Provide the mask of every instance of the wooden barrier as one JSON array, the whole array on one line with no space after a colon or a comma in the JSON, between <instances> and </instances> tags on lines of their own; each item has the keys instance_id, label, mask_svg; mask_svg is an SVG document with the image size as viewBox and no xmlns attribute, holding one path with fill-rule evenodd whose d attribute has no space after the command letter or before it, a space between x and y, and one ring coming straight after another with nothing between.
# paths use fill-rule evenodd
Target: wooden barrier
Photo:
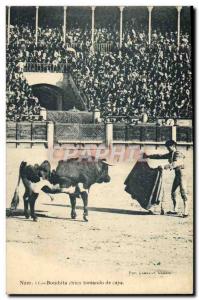
<instances>
[{"instance_id":1,"label":"wooden barrier","mask_svg":"<svg viewBox=\"0 0 199 300\"><path fill-rule=\"evenodd\" d=\"M59 144L68 143L103 143L105 140L105 128L104 124L83 124L75 123L71 124L63 123L56 123L55 126L55 143Z\"/></svg>"},{"instance_id":2,"label":"wooden barrier","mask_svg":"<svg viewBox=\"0 0 199 300\"><path fill-rule=\"evenodd\" d=\"M43 146L50 148L53 148L55 144L66 144L64 143L73 144L77 143L86 144L105 144L109 146L112 144L133 144L148 145L146 144L155 145L164 145L165 141L171 139L176 140L179 145L192 146L193 144L193 131L192 127L182 126L168 126L142 125L129 125L121 123L91 124L46 122L42 121L36 121L32 122L7 122L7 131L6 129L7 137L7 144L16 147L20 146L31 147L36 145Z\"/></svg>"},{"instance_id":3,"label":"wooden barrier","mask_svg":"<svg viewBox=\"0 0 199 300\"><path fill-rule=\"evenodd\" d=\"M47 120L50 121L54 122L55 124L62 123L72 123L89 124L93 124L93 114L92 112L82 111L76 111L78 112L72 111L47 111Z\"/></svg>"},{"instance_id":4,"label":"wooden barrier","mask_svg":"<svg viewBox=\"0 0 199 300\"><path fill-rule=\"evenodd\" d=\"M193 132L192 127L181 126L177 126L176 129L176 137L177 141L182 142L192 142L193 140Z\"/></svg>"},{"instance_id":5,"label":"wooden barrier","mask_svg":"<svg viewBox=\"0 0 199 300\"><path fill-rule=\"evenodd\" d=\"M148 141L155 142L161 142L167 140L172 139L172 127L170 126L165 126L157 127L159 126L141 125L130 125L120 124L115 123L117 124L113 124L113 140L116 141L127 141L125 142L132 141L136 141L145 142L143 141L150 142Z\"/></svg>"},{"instance_id":6,"label":"wooden barrier","mask_svg":"<svg viewBox=\"0 0 199 300\"><path fill-rule=\"evenodd\" d=\"M19 146L32 147L32 146L40 144L40 145L47 146L47 142L48 138L47 133L47 126L48 126L47 122L40 122L34 121L36 122L8 122L7 121L6 126L7 144L11 146L17 147Z\"/></svg>"}]
</instances>

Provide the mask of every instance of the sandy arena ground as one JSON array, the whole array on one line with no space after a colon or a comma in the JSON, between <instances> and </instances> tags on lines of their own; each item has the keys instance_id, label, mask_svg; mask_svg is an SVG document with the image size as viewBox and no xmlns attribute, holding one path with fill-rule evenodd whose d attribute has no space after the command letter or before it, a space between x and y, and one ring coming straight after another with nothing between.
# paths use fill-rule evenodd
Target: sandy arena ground
<instances>
[{"instance_id":1,"label":"sandy arena ground","mask_svg":"<svg viewBox=\"0 0 199 300\"><path fill-rule=\"evenodd\" d=\"M18 213L13 217L7 217L7 293L63 293L67 294L96 293L128 293L132 294L139 293L192 293L193 269L193 204L192 149L184 150L186 155L187 183L189 194L189 217L150 215L144 210L125 192L123 183L135 162L128 163L120 163L110 169L111 182L107 184L97 184L92 187L89 196L89 222L84 222L82 217L83 213L81 199L77 199L77 220L70 220L70 204L68 195L56 195L53 202L43 193L36 202L36 209L38 216L38 222L34 222L30 219L26 220L22 214L23 204L22 198L24 189L21 183L20 188L20 194L21 198ZM22 160L38 164L47 158L47 150L41 149L7 149L7 207L9 207L17 182L19 165ZM167 171L166 180L166 194L165 207L167 211L171 209L170 191L173 178L173 172ZM182 200L178 194L178 211L182 213ZM161 163L150 159L150 166L155 167Z\"/></svg>"}]
</instances>

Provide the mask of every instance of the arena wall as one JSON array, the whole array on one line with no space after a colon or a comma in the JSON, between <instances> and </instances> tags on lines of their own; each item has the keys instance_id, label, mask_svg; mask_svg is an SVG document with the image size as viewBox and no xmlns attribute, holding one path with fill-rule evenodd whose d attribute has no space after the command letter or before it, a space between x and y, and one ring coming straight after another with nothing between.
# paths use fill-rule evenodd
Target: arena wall
<instances>
[{"instance_id":1,"label":"arena wall","mask_svg":"<svg viewBox=\"0 0 199 300\"><path fill-rule=\"evenodd\" d=\"M52 148L56 146L68 145L74 144L83 146L87 144L93 145L91 144L99 145L104 144L109 147L113 144L118 144L131 145L131 144L143 146L144 145L152 145L159 146L164 145L165 141L171 139L176 140L179 145L187 147L193 146L193 131L192 127L184 126L164 126L144 125L130 126L123 124L100 123L100 124L59 123L47 122L7 122L7 145L10 147L27 147L27 148L40 146L48 148Z\"/></svg>"}]
</instances>

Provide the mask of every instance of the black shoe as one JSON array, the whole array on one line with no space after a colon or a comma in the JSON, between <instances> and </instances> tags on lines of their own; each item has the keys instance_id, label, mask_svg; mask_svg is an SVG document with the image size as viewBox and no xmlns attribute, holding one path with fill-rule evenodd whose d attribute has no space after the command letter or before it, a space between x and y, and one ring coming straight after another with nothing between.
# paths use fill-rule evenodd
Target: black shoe
<instances>
[{"instance_id":1,"label":"black shoe","mask_svg":"<svg viewBox=\"0 0 199 300\"><path fill-rule=\"evenodd\" d=\"M168 211L167 214L176 215L177 215L177 212L175 211Z\"/></svg>"},{"instance_id":2,"label":"black shoe","mask_svg":"<svg viewBox=\"0 0 199 300\"><path fill-rule=\"evenodd\" d=\"M183 214L182 217L184 218L186 218L190 215L187 214Z\"/></svg>"}]
</instances>

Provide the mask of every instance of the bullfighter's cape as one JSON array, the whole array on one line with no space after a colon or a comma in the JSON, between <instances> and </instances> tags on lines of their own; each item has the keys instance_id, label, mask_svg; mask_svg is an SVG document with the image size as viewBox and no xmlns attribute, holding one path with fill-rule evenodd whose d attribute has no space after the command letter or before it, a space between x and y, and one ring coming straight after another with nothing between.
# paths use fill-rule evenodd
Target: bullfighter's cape
<instances>
[{"instance_id":1,"label":"bullfighter's cape","mask_svg":"<svg viewBox=\"0 0 199 300\"><path fill-rule=\"evenodd\" d=\"M149 209L152 207L151 206L159 204L162 199L163 194L162 187L162 173L159 168L150 168L147 162L145 161L137 161L135 165L129 174L124 183L126 185L125 190L127 193L131 194L132 198L137 200L143 209Z\"/></svg>"}]
</instances>

